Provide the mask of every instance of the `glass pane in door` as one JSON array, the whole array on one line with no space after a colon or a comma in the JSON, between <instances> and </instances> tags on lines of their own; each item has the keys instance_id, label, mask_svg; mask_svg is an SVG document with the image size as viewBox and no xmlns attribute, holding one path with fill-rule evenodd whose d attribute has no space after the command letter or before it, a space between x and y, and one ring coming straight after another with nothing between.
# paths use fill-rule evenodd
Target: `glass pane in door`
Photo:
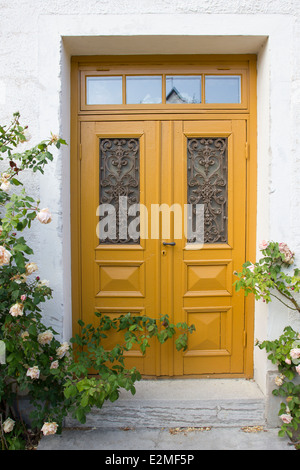
<instances>
[{"instance_id":1,"label":"glass pane in door","mask_svg":"<svg viewBox=\"0 0 300 470\"><path fill-rule=\"evenodd\" d=\"M155 104L162 103L162 76L126 76L126 104Z\"/></svg>"},{"instance_id":2,"label":"glass pane in door","mask_svg":"<svg viewBox=\"0 0 300 470\"><path fill-rule=\"evenodd\" d=\"M227 179L227 175L228 171L227 166L227 138L221 138L199 137L199 138L187 138L187 186L188 190L187 199L188 204L192 204L192 218L191 222L192 230L195 231L196 221L196 204L203 205L204 219L204 243L227 243L227 221L228 217L227 202L228 198ZM187 240L191 243L195 241L195 238Z\"/></svg>"},{"instance_id":3,"label":"glass pane in door","mask_svg":"<svg viewBox=\"0 0 300 470\"><path fill-rule=\"evenodd\" d=\"M208 74L205 78L205 103L241 103L241 76L234 76L230 75L226 76L212 75L210 77Z\"/></svg>"},{"instance_id":4,"label":"glass pane in door","mask_svg":"<svg viewBox=\"0 0 300 470\"><path fill-rule=\"evenodd\" d=\"M86 105L94 105L101 104L99 105L114 104L122 104L122 77L87 77L86 82Z\"/></svg>"},{"instance_id":5,"label":"glass pane in door","mask_svg":"<svg viewBox=\"0 0 300 470\"><path fill-rule=\"evenodd\" d=\"M166 76L166 103L201 103L201 76Z\"/></svg>"},{"instance_id":6,"label":"glass pane in door","mask_svg":"<svg viewBox=\"0 0 300 470\"><path fill-rule=\"evenodd\" d=\"M100 242L112 244L138 244L140 240L139 233L139 226L135 227L137 230L133 232L130 224L139 211L140 193L140 177L139 173L140 163L140 147L138 138L104 138L100 140L100 205L106 205L100 218Z\"/></svg>"}]
</instances>

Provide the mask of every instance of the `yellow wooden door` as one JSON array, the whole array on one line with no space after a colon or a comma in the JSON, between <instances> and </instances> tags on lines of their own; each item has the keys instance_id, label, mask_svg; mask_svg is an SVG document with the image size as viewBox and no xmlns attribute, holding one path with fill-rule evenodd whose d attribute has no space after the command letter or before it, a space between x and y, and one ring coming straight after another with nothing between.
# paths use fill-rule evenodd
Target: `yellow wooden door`
<instances>
[{"instance_id":1,"label":"yellow wooden door","mask_svg":"<svg viewBox=\"0 0 300 470\"><path fill-rule=\"evenodd\" d=\"M244 120L218 120L185 121L179 120L88 122L81 123L82 160L81 165L81 235L82 317L85 322L94 322L94 310L114 316L129 312L158 318L160 314L168 314L174 323L185 321L196 326L196 331L190 336L187 352L177 352L171 340L162 346L153 341L144 358L137 349L127 353L127 367L136 366L144 375L169 376L191 376L217 374L243 374L244 297L233 290L233 271L241 266L245 255L246 168L245 159L246 125ZM145 207L148 224L137 240L109 239L102 243L96 230L99 222L98 203L113 202L114 197L125 194ZM196 245L188 240L187 221L184 215L186 205L194 206L196 202L204 209L204 246ZM157 209L160 213L163 205L167 208L167 216L171 214L170 225L160 217L160 227L155 231ZM118 338L112 337L108 347Z\"/></svg>"},{"instance_id":2,"label":"yellow wooden door","mask_svg":"<svg viewBox=\"0 0 300 470\"><path fill-rule=\"evenodd\" d=\"M100 202L114 204L117 198L127 193L131 196L131 191L139 191L140 203L147 207L158 202L159 192L157 176L159 172L156 144L156 122L124 122L85 122L81 124L82 159L81 164L81 260L82 282L82 318L87 323L95 323L95 311L114 317L128 313L156 317L159 309L157 263L159 246L158 240L142 239L136 243L118 243L116 239L101 244L96 229L99 223L99 213L97 209ZM153 342L145 357L136 349L126 353L128 367L136 366L142 374L156 375L157 344ZM137 161L137 169L131 168L134 162L127 160L128 153ZM108 349L113 342L121 339L115 335L110 340L105 342ZM102 202L100 195L102 187Z\"/></svg>"},{"instance_id":3,"label":"yellow wooden door","mask_svg":"<svg viewBox=\"0 0 300 470\"><path fill-rule=\"evenodd\" d=\"M246 161L245 157L246 125L245 120L222 120L218 121L191 121L174 123L174 202L182 206L188 201L193 202L197 201L202 204L204 228L203 245L188 243L186 237L175 240L176 244L173 254L174 278L174 322L183 321L196 326L196 332L189 337L188 350L184 353L175 353L173 374L178 375L207 374L243 374L244 334L244 296L233 289L234 270L238 270L245 260L246 214Z\"/></svg>"}]
</instances>

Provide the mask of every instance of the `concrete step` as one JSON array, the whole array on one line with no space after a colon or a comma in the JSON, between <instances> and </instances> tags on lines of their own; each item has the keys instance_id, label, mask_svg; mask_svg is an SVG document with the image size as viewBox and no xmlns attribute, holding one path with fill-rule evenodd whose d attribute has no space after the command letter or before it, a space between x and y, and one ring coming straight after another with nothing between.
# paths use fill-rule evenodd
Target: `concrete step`
<instances>
[{"instance_id":1,"label":"concrete step","mask_svg":"<svg viewBox=\"0 0 300 470\"><path fill-rule=\"evenodd\" d=\"M255 382L242 379L175 379L173 380L142 380L136 384L136 393L133 397L130 392L122 391L118 400L113 403L107 401L101 409L95 409L88 415L86 423L82 426L109 429L123 428L202 427L228 427L265 425L265 398ZM78 427L78 421L67 417L65 427Z\"/></svg>"}]
</instances>

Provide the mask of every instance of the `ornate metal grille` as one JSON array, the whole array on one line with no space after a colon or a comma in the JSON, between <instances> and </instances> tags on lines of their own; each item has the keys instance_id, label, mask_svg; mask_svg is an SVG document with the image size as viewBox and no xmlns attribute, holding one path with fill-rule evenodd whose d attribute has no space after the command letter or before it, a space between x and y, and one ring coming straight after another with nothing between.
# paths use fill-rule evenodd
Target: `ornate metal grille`
<instances>
[{"instance_id":1,"label":"ornate metal grille","mask_svg":"<svg viewBox=\"0 0 300 470\"><path fill-rule=\"evenodd\" d=\"M101 243L138 244L140 241L139 237L133 238L129 236L128 229L130 222L137 216L128 216L128 209L134 204L139 204L140 200L140 192L139 169L140 165L139 146L139 139L135 138L105 138L100 140L100 204L109 204L113 206L115 210L116 220L116 238L111 238L107 237L99 240ZM125 200L127 208L122 205Z\"/></svg>"},{"instance_id":2,"label":"ornate metal grille","mask_svg":"<svg viewBox=\"0 0 300 470\"><path fill-rule=\"evenodd\" d=\"M187 142L187 171L188 203L192 205L192 229L195 231L196 204L200 204L204 205L204 243L227 243L227 237L228 213L227 202L228 198L227 191L227 176L228 172L227 165L227 138L189 138ZM192 243L196 238L187 240Z\"/></svg>"}]
</instances>

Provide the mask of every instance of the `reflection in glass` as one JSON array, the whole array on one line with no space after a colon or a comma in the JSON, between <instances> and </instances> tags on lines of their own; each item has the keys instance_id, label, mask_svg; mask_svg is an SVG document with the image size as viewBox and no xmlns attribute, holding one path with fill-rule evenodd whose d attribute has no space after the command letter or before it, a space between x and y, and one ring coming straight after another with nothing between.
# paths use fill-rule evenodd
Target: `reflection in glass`
<instances>
[{"instance_id":1,"label":"reflection in glass","mask_svg":"<svg viewBox=\"0 0 300 470\"><path fill-rule=\"evenodd\" d=\"M241 76L222 76L205 76L205 103L241 103Z\"/></svg>"},{"instance_id":2,"label":"reflection in glass","mask_svg":"<svg viewBox=\"0 0 300 470\"><path fill-rule=\"evenodd\" d=\"M122 77L87 77L86 87L87 91L87 105L93 105L98 104L102 105L109 104L122 104Z\"/></svg>"},{"instance_id":3,"label":"reflection in glass","mask_svg":"<svg viewBox=\"0 0 300 470\"><path fill-rule=\"evenodd\" d=\"M201 103L201 76L166 76L166 103Z\"/></svg>"},{"instance_id":4,"label":"reflection in glass","mask_svg":"<svg viewBox=\"0 0 300 470\"><path fill-rule=\"evenodd\" d=\"M162 103L162 76L126 76L126 104L141 104Z\"/></svg>"}]
</instances>

